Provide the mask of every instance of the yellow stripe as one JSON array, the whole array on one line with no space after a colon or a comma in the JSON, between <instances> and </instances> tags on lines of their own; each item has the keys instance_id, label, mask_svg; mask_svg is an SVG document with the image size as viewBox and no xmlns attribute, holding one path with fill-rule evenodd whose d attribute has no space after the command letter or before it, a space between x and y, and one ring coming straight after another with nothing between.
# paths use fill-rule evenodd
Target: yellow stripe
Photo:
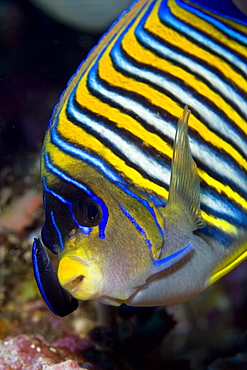
<instances>
[{"instance_id":1,"label":"yellow stripe","mask_svg":"<svg viewBox=\"0 0 247 370\"><path fill-rule=\"evenodd\" d=\"M238 204L244 209L247 210L247 201L237 193L233 191L230 187L230 186L224 184L216 180L209 175L204 171L199 168L198 169L198 174L201 179L206 182L207 185L216 189L218 193L222 193L226 194L229 199L229 200L233 200Z\"/></svg>"},{"instance_id":2,"label":"yellow stripe","mask_svg":"<svg viewBox=\"0 0 247 370\"><path fill-rule=\"evenodd\" d=\"M222 219L218 218L215 217L203 211L201 211L201 214L203 218L206 222L223 231L223 232L233 236L237 236L238 232L239 232L238 228L233 225L230 223Z\"/></svg>"},{"instance_id":3,"label":"yellow stripe","mask_svg":"<svg viewBox=\"0 0 247 370\"><path fill-rule=\"evenodd\" d=\"M168 5L173 15L183 21L190 24L194 27L198 28L198 32L202 31L212 37L224 44L230 49L236 51L246 57L247 55L246 46L243 46L233 39L231 39L221 32L213 25L209 22L208 22L184 9L182 7L178 6L175 0L169 0Z\"/></svg>"},{"instance_id":4,"label":"yellow stripe","mask_svg":"<svg viewBox=\"0 0 247 370\"><path fill-rule=\"evenodd\" d=\"M241 263L246 259L247 259L247 243L245 242L240 249L241 250L237 249L237 251L227 259L211 273L211 275L209 279L208 285L212 285L214 283L223 276L229 272ZM231 248L232 251L235 248Z\"/></svg>"},{"instance_id":5,"label":"yellow stripe","mask_svg":"<svg viewBox=\"0 0 247 370\"><path fill-rule=\"evenodd\" d=\"M174 115L178 117L181 111L180 105L169 97L158 91L153 88L146 83L137 81L133 78L125 76L115 70L112 64L111 60L109 56L109 50L102 56L102 57L99 63L99 74L101 78L107 81L114 86L123 88L128 91L133 92L140 94L144 97L151 103L164 109ZM125 39L124 39L124 43L130 41ZM142 61L144 60L141 54L140 58ZM138 52L142 52L142 48L140 48ZM131 44L131 53L133 49ZM111 44L108 49L111 49ZM148 57L146 54L144 57Z\"/></svg>"},{"instance_id":6,"label":"yellow stripe","mask_svg":"<svg viewBox=\"0 0 247 370\"><path fill-rule=\"evenodd\" d=\"M154 192L160 196L167 200L168 196L168 192L165 188L161 187L150 181L142 177L140 173L134 169L126 165L125 162L115 155L111 150L106 147L98 140L66 119L64 108L60 114L60 123L58 132L66 139L67 137L75 146L83 144L86 149L95 151L101 157L112 165L119 172L123 174L138 188L144 189L146 191L152 193ZM63 153L55 147L50 148L47 146L47 150L51 153L54 158L55 163L64 168L78 168L79 163L74 163L75 159ZM214 217L202 211L202 217L209 223L229 234L234 235L238 234L238 229L227 221Z\"/></svg>"},{"instance_id":7,"label":"yellow stripe","mask_svg":"<svg viewBox=\"0 0 247 370\"><path fill-rule=\"evenodd\" d=\"M175 31L170 28L164 24L161 24L157 13L160 4L160 0L155 6L154 9L148 18L145 27L150 31L162 38L167 42L175 46L180 49L182 48L190 54L195 55L199 58L216 68L228 79L230 78L240 89L245 90L247 89L247 83L245 79L239 74L233 70L229 64L218 56L212 54L201 47L190 41L186 37Z\"/></svg>"},{"instance_id":8,"label":"yellow stripe","mask_svg":"<svg viewBox=\"0 0 247 370\"><path fill-rule=\"evenodd\" d=\"M87 107L94 112L101 114L110 119L114 119L118 127L122 127L129 131L134 135L138 137L144 141L145 145L149 144L158 150L171 158L172 152L172 148L168 145L156 135L152 134L144 129L138 122L128 115L121 113L118 109L113 108L97 99L89 93L85 85L84 77L77 90L77 101L83 106L86 101ZM109 55L111 48L111 43L102 58L100 64L100 73L101 77L108 80L111 84L116 81L118 81L118 86L126 88L128 85L128 90L137 92L141 91L146 98L150 97L150 101L154 104L157 104L165 109L174 102L173 101L157 91L145 84L126 77L120 74L114 70ZM217 191L225 193L229 199L233 199L238 204L247 209L247 202L229 187L212 178L202 170L198 169L199 176L210 186L214 187ZM178 105L174 104L174 109L171 113L175 115L178 109ZM132 45L132 50L135 50L135 45L133 46L129 37L127 41ZM232 155L233 149L230 145L228 153ZM204 140L209 137L208 133L206 131ZM201 132L200 128L197 127L198 132ZM222 144L226 143L222 139ZM238 160L243 159L240 156ZM245 122L241 123L246 126ZM138 50L139 55L141 51ZM85 80L87 77L86 73Z\"/></svg>"},{"instance_id":9,"label":"yellow stripe","mask_svg":"<svg viewBox=\"0 0 247 370\"><path fill-rule=\"evenodd\" d=\"M236 124L243 132L247 134L247 126L246 122L236 111L232 109L231 105L227 104L225 100L219 95L208 87L205 83L201 81L194 75L186 71L182 68L175 65L171 62L167 60L160 58L144 48L137 42L134 34L134 30L136 25L135 23L124 38L122 44L124 50L133 58L139 62L148 64L160 70L170 74L182 80L187 84L188 84L196 91L207 98L214 102L229 118L233 120ZM246 91L247 89L247 82L245 79ZM111 76L111 73L108 74Z\"/></svg>"},{"instance_id":10,"label":"yellow stripe","mask_svg":"<svg viewBox=\"0 0 247 370\"><path fill-rule=\"evenodd\" d=\"M180 108L177 102L175 102L170 98L146 84L125 76L115 70L112 65L109 55L112 45L110 44L106 50L99 63L99 73L101 78L107 81L111 84L125 89L131 92L141 93L145 98L155 105L157 105L167 111L171 114L178 117L180 113ZM205 142L210 142L216 147L222 149L232 157L242 166L247 170L247 162L235 148L211 131L196 118L192 114L190 118L189 126L195 130L201 135ZM175 71L174 74L178 75L182 70L175 67L171 64L163 60L156 57L150 52L140 47L134 37L130 37L130 31L123 41L124 48L129 45L130 50L129 51L134 58L141 62L144 60L164 71L171 73ZM247 134L247 126L245 121L230 107L221 99L221 103L216 104L228 109L229 115L242 123L242 129L245 129ZM185 78L185 82L188 79L193 81L194 89L199 82L191 75ZM170 156L171 152L170 150L164 153ZM208 89L207 94L212 93L212 91ZM216 99L217 95L215 94L214 98ZM160 150L164 152L165 148ZM200 84L198 85L202 88ZM150 143L152 145L151 140Z\"/></svg>"},{"instance_id":11,"label":"yellow stripe","mask_svg":"<svg viewBox=\"0 0 247 370\"><path fill-rule=\"evenodd\" d=\"M90 151L94 151L105 161L111 164L116 170L116 171L125 176L135 186L140 189L144 189L148 192L158 194L167 200L168 194L166 189L146 179L136 170L130 167L121 159L113 153L110 149L105 146L97 139L89 134L81 128L74 125L74 124L67 120L65 112L65 105L60 113L59 120L58 133L66 140L72 143L75 147L83 145L90 154ZM56 151L58 152L55 159L54 159L57 164L63 168L70 168L74 160L73 158L67 155L66 156L60 151L54 147L50 149L47 146L47 151L50 151L54 156ZM78 163L76 168L81 168Z\"/></svg>"},{"instance_id":12,"label":"yellow stripe","mask_svg":"<svg viewBox=\"0 0 247 370\"><path fill-rule=\"evenodd\" d=\"M142 140L144 145L152 147L171 158L172 154L172 147L162 140L159 136L148 131L136 120L130 116L122 112L118 109L111 106L101 101L96 97L91 94L88 90L86 86L86 80L88 72L87 72L79 84L76 93L76 97L78 102L82 107L84 106L89 109L93 112L101 115L105 117L114 122L118 128L123 128ZM106 73L108 73L108 67L109 66L105 65ZM144 89L146 84L142 84ZM155 100L157 96L153 98ZM163 98L163 95L160 97ZM104 62L104 56L103 59Z\"/></svg>"}]
</instances>

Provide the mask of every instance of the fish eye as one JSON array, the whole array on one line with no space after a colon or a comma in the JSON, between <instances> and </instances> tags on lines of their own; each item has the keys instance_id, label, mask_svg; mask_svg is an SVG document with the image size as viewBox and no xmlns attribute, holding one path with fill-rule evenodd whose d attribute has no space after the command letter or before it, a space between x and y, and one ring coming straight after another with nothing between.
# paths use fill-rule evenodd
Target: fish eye
<instances>
[{"instance_id":1,"label":"fish eye","mask_svg":"<svg viewBox=\"0 0 247 370\"><path fill-rule=\"evenodd\" d=\"M91 227L96 226L100 223L102 216L102 212L100 207L98 203L90 198L83 198L74 203L73 210L74 215L77 221L83 226Z\"/></svg>"},{"instance_id":2,"label":"fish eye","mask_svg":"<svg viewBox=\"0 0 247 370\"><path fill-rule=\"evenodd\" d=\"M88 221L92 221L96 219L98 215L98 208L95 204L91 203L90 203L86 205L86 219L87 217Z\"/></svg>"}]
</instances>

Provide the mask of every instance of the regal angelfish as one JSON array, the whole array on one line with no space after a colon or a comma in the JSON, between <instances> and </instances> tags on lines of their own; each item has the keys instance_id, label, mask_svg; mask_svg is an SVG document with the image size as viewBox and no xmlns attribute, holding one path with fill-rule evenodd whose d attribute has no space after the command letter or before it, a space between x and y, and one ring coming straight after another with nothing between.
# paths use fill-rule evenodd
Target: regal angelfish
<instances>
[{"instance_id":1,"label":"regal angelfish","mask_svg":"<svg viewBox=\"0 0 247 370\"><path fill-rule=\"evenodd\" d=\"M247 18L230 1L192 0L142 0L135 3L111 28L77 71L55 109L44 141L41 169L44 193L45 222L41 233L44 245L59 256L58 272L54 269L41 242L34 240L33 259L35 276L42 295L53 312L64 316L77 307L77 300L94 300L113 305L151 306L180 303L192 298L247 258Z\"/></svg>"}]
</instances>

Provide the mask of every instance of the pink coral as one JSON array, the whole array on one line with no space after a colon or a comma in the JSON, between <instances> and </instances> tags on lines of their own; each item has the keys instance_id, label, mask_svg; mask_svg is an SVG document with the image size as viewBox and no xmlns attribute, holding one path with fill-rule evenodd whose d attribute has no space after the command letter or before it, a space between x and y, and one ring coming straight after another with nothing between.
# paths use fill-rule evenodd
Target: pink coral
<instances>
[{"instance_id":1,"label":"pink coral","mask_svg":"<svg viewBox=\"0 0 247 370\"><path fill-rule=\"evenodd\" d=\"M26 335L21 335L16 337L8 337L5 339L0 341L0 370L70 370L76 370L81 368L76 361L72 359L68 360L69 356L71 358L76 357L67 348L51 346L45 342L45 340L40 336L30 337Z\"/></svg>"},{"instance_id":2,"label":"pink coral","mask_svg":"<svg viewBox=\"0 0 247 370\"><path fill-rule=\"evenodd\" d=\"M82 369L76 362L72 360L68 360L68 361L63 362L59 364L53 365L46 365L42 366L42 370L79 370L77 369L82 370Z\"/></svg>"},{"instance_id":3,"label":"pink coral","mask_svg":"<svg viewBox=\"0 0 247 370\"><path fill-rule=\"evenodd\" d=\"M9 230L17 233L21 232L28 226L32 223L35 217L35 212L41 207L42 203L42 198L40 194L37 194L31 191L30 191L19 197L14 198L11 203L6 209L0 217L0 230L8 229Z\"/></svg>"}]
</instances>

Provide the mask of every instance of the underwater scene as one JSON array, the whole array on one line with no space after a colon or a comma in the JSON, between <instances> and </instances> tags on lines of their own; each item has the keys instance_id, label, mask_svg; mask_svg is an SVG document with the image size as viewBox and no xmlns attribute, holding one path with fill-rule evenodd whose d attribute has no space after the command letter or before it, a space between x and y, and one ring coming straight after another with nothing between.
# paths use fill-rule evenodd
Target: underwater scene
<instances>
[{"instance_id":1,"label":"underwater scene","mask_svg":"<svg viewBox=\"0 0 247 370\"><path fill-rule=\"evenodd\" d=\"M155 369L216 370L247 370L247 59L247 7L245 1L233 0L112 0L0 0L0 326L0 370L151 370Z\"/></svg>"}]
</instances>

